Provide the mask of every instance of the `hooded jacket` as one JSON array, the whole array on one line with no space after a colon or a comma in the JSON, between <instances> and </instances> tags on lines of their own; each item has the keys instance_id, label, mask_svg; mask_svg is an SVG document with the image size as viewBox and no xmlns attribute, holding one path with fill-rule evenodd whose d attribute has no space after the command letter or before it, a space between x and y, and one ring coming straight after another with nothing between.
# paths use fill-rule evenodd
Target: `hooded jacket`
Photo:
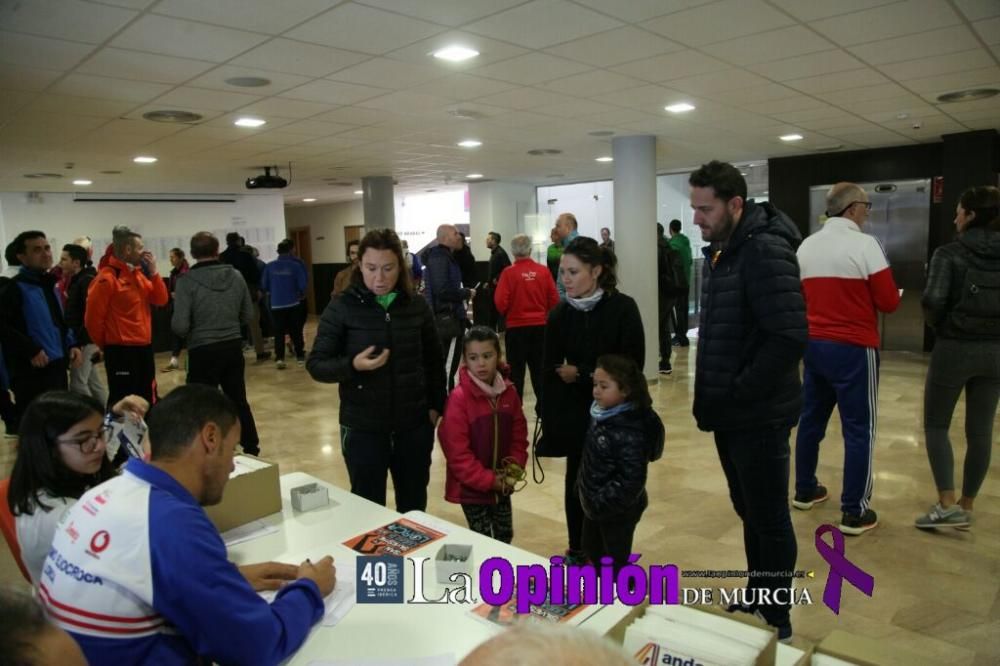
<instances>
[{"instance_id":1,"label":"hooded jacket","mask_svg":"<svg viewBox=\"0 0 1000 666\"><path fill-rule=\"evenodd\" d=\"M927 282L922 300L926 324L933 328L938 336L944 338L972 340L996 340L1000 338L994 337L986 338L968 331L954 311L961 300L966 284L966 275L970 269L992 274L994 293L1000 280L1000 232L983 227L974 227L961 234L957 240L937 248L932 257ZM1000 335L1000 311L996 311L994 328Z\"/></svg>"},{"instance_id":2,"label":"hooded jacket","mask_svg":"<svg viewBox=\"0 0 1000 666\"><path fill-rule=\"evenodd\" d=\"M110 254L105 266L101 268L88 289L87 305L84 321L89 335L93 342L102 348L108 345L143 346L151 344L151 316L150 305L165 306L170 298L166 285L158 275L147 277L140 268L132 267Z\"/></svg>"},{"instance_id":3,"label":"hooded jacket","mask_svg":"<svg viewBox=\"0 0 1000 666\"><path fill-rule=\"evenodd\" d=\"M465 504L496 504L500 496L491 489L496 476L494 471L505 458L511 458L524 468L527 461L527 427L520 400L512 383L505 378L506 390L493 401L473 380L463 365L459 370L459 382L449 396L438 434L447 463L445 499L450 502Z\"/></svg>"},{"instance_id":4,"label":"hooded jacket","mask_svg":"<svg viewBox=\"0 0 1000 666\"><path fill-rule=\"evenodd\" d=\"M631 513L640 507L644 510L648 503L646 484L648 463L657 460L662 456L665 436L662 421L653 409L629 409L602 420L592 419L584 444L577 484L580 499L585 515L592 520L605 521L620 515Z\"/></svg>"},{"instance_id":5,"label":"hooded jacket","mask_svg":"<svg viewBox=\"0 0 1000 666\"><path fill-rule=\"evenodd\" d=\"M339 384L340 406L340 424L365 432L387 433L408 431L428 422L430 408L442 413L445 404L446 381L443 353L430 309L422 297L400 292L386 310L378 304L373 293L362 284L353 284L338 298L331 300L322 314L313 348L306 363L307 370L316 381ZM360 372L353 367L353 358L369 346L375 346L378 351L389 349L388 363L376 370Z\"/></svg>"},{"instance_id":6,"label":"hooded jacket","mask_svg":"<svg viewBox=\"0 0 1000 666\"><path fill-rule=\"evenodd\" d=\"M66 304L64 313L66 324L73 332L81 347L92 343L84 325L88 290L90 285L97 273L96 269L91 265L85 267L70 279L68 284Z\"/></svg>"},{"instance_id":7,"label":"hooded jacket","mask_svg":"<svg viewBox=\"0 0 1000 666\"><path fill-rule=\"evenodd\" d=\"M801 388L799 364L808 341L808 327L795 250L802 239L793 221L769 204L748 201L730 240L718 255L713 268L714 245L704 249L702 308L698 347L693 412L699 428L706 431L730 431L772 426L791 427L797 423L801 409Z\"/></svg>"},{"instance_id":8,"label":"hooded jacket","mask_svg":"<svg viewBox=\"0 0 1000 666\"><path fill-rule=\"evenodd\" d=\"M248 288L241 274L231 265L215 260L198 262L186 273L184 279L177 282L171 327L175 334L186 339L189 349L241 338L240 327L253 319L253 307Z\"/></svg>"}]
</instances>

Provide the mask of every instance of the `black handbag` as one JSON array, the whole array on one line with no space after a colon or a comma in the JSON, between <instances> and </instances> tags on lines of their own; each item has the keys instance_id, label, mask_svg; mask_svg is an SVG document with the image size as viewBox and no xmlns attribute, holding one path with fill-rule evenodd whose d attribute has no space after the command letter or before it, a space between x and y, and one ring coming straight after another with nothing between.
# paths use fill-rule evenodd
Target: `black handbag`
<instances>
[{"instance_id":1,"label":"black handbag","mask_svg":"<svg viewBox=\"0 0 1000 666\"><path fill-rule=\"evenodd\" d=\"M445 341L461 336L463 332L461 323L454 313L450 312L439 312L434 315L435 325L440 340Z\"/></svg>"},{"instance_id":2,"label":"black handbag","mask_svg":"<svg viewBox=\"0 0 1000 666\"><path fill-rule=\"evenodd\" d=\"M532 475L536 484L543 482L545 477L540 458L558 458L568 456L568 451L562 438L554 437L545 438L542 418L536 418L531 446L532 456Z\"/></svg>"}]
</instances>

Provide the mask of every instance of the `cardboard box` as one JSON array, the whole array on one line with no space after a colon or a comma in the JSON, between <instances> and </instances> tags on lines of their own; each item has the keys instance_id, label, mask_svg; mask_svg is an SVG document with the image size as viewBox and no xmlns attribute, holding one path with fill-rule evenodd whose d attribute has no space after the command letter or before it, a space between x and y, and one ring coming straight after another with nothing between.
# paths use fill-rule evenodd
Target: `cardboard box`
<instances>
[{"instance_id":1,"label":"cardboard box","mask_svg":"<svg viewBox=\"0 0 1000 666\"><path fill-rule=\"evenodd\" d=\"M828 655L861 666L893 666L904 663L908 666L921 666L940 663L900 649L892 647L881 641L837 629L833 631L816 646L814 651L816 655Z\"/></svg>"},{"instance_id":2,"label":"cardboard box","mask_svg":"<svg viewBox=\"0 0 1000 666\"><path fill-rule=\"evenodd\" d=\"M222 501L218 505L205 507L206 513L220 533L272 514L281 512L282 508L278 464L247 456L239 455L234 458L235 468L226 484Z\"/></svg>"},{"instance_id":3,"label":"cardboard box","mask_svg":"<svg viewBox=\"0 0 1000 666\"><path fill-rule=\"evenodd\" d=\"M446 585L452 583L451 578L452 574L459 574L472 575L472 545L445 544L438 550L435 558L436 578L438 583Z\"/></svg>"}]
</instances>

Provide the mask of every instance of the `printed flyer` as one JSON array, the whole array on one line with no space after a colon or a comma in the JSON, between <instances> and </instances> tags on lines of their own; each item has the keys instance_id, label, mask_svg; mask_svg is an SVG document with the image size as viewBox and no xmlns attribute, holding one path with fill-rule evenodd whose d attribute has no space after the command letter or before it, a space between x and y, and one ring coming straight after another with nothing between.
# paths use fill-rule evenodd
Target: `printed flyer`
<instances>
[{"instance_id":1,"label":"printed flyer","mask_svg":"<svg viewBox=\"0 0 1000 666\"><path fill-rule=\"evenodd\" d=\"M401 518L391 523L374 529L343 542L344 545L359 553L366 555L405 555L427 544L444 537L444 533L406 519Z\"/></svg>"}]
</instances>

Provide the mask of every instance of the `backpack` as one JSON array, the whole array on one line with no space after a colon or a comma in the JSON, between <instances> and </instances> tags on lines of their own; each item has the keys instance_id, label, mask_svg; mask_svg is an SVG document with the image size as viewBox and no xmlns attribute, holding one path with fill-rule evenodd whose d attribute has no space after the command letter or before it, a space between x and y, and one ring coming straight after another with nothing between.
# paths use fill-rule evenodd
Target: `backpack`
<instances>
[{"instance_id":1,"label":"backpack","mask_svg":"<svg viewBox=\"0 0 1000 666\"><path fill-rule=\"evenodd\" d=\"M658 246L657 268L658 272L658 292L661 297L668 298L673 297L681 293L686 293L688 287L683 266L683 260L680 254L668 244L661 242Z\"/></svg>"},{"instance_id":2,"label":"backpack","mask_svg":"<svg viewBox=\"0 0 1000 666\"><path fill-rule=\"evenodd\" d=\"M1000 339L1000 271L978 269L970 267L965 274L960 299L949 315L950 323L952 330L977 339Z\"/></svg>"}]
</instances>

